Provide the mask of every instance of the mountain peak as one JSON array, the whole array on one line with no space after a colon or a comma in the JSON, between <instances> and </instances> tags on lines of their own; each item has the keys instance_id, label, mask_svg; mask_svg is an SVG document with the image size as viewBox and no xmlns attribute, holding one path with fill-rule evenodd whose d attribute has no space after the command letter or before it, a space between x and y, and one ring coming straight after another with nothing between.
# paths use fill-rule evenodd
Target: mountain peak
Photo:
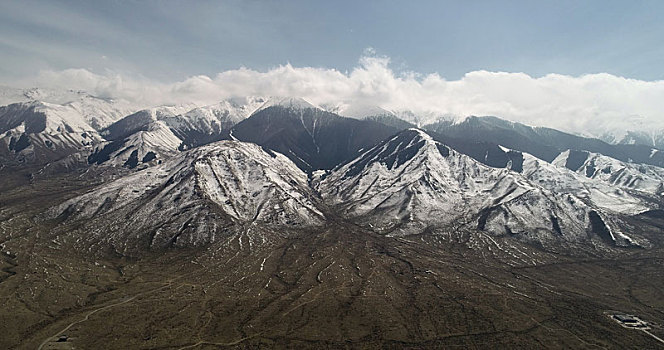
<instances>
[{"instance_id":1,"label":"mountain peak","mask_svg":"<svg viewBox=\"0 0 664 350\"><path fill-rule=\"evenodd\" d=\"M314 196L307 183L307 176L283 155L266 150L255 144L227 140L214 143L188 151L161 164L105 184L90 192L69 200L59 206L50 209L46 216L52 218L64 215L72 219L94 220L98 217L111 218L99 224L114 222L104 237L121 249L127 249L126 240L140 245L147 242L151 246L200 245L219 240L247 224L268 227L297 227L318 225L325 217L316 206Z\"/></svg>"},{"instance_id":2,"label":"mountain peak","mask_svg":"<svg viewBox=\"0 0 664 350\"><path fill-rule=\"evenodd\" d=\"M432 137L422 130L415 128L410 128L400 132L392 137L382 142L346 165L340 168L340 172L344 173L344 177L350 177L358 175L375 164L381 164L389 170L396 169L416 158L423 160L436 159L440 157L447 157L450 153L450 149L436 141Z\"/></svg>"},{"instance_id":3,"label":"mountain peak","mask_svg":"<svg viewBox=\"0 0 664 350\"><path fill-rule=\"evenodd\" d=\"M406 233L419 232L429 225L444 226L459 220L469 223L475 220L477 229L498 234L541 231L547 233L532 239L549 239L544 235L573 232L575 237L581 237L580 232L584 232L586 207L556 195L532 183L517 173L501 169L490 168L467 156L451 150L420 129L411 128L401 132L358 157L353 161L336 170L321 182L321 192L325 194L344 211L357 219L385 232Z\"/></svg>"},{"instance_id":4,"label":"mountain peak","mask_svg":"<svg viewBox=\"0 0 664 350\"><path fill-rule=\"evenodd\" d=\"M377 105L338 103L340 104L332 104L324 106L327 111L343 116L348 117L359 119L370 117L383 116L389 116L396 117L395 113L391 111L381 107Z\"/></svg>"},{"instance_id":5,"label":"mountain peak","mask_svg":"<svg viewBox=\"0 0 664 350\"><path fill-rule=\"evenodd\" d=\"M428 142L435 142L432 138L431 136L421 129L417 128L409 128L401 132L404 133L408 133L416 135L416 136L421 138Z\"/></svg>"},{"instance_id":6,"label":"mountain peak","mask_svg":"<svg viewBox=\"0 0 664 350\"><path fill-rule=\"evenodd\" d=\"M306 109L321 109L300 97L269 97L263 105L254 112L255 113L268 108L276 106L284 108L297 110Z\"/></svg>"}]
</instances>

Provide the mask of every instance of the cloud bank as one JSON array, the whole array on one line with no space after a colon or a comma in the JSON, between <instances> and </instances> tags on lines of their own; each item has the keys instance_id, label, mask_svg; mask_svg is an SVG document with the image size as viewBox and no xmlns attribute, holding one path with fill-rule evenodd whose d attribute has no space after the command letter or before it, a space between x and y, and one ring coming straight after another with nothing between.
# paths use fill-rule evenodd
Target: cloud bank
<instances>
[{"instance_id":1,"label":"cloud bank","mask_svg":"<svg viewBox=\"0 0 664 350\"><path fill-rule=\"evenodd\" d=\"M361 58L356 68L349 72L319 68L282 65L263 72L246 68L224 71L213 77L199 75L174 83L162 83L114 73L95 74L83 69L72 69L61 71L43 71L36 77L23 81L21 85L61 89L80 89L101 97L125 99L143 106L184 103L211 104L227 98L251 95L268 96L295 96L304 98L316 105L343 103L365 106L378 106L390 110L408 110L428 116L425 122L441 115L467 116L472 115L491 115L536 126L546 126L577 133L596 133L602 130L664 128L664 81L645 81L625 78L603 73L585 75L576 77L554 74L536 78L523 73L476 71L468 73L458 80L447 80L437 74L422 75L414 72L396 72L390 68L390 61L388 57L367 56Z\"/></svg>"}]
</instances>

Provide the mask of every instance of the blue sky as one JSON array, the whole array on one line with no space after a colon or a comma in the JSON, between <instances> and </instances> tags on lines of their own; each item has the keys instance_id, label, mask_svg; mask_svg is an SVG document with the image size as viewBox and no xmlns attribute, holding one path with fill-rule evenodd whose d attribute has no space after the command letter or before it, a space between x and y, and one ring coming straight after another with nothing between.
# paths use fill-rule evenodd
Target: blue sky
<instances>
[{"instance_id":1,"label":"blue sky","mask_svg":"<svg viewBox=\"0 0 664 350\"><path fill-rule=\"evenodd\" d=\"M626 130L664 130L664 15L664 1L563 0L483 1L344 1L118 1L18 1L0 0L0 86L83 90L97 96L124 99L142 107L181 103L214 104L225 98L251 95L302 97L315 104L341 104L364 107L377 106L392 110L409 110L430 121L442 116L492 115L533 125L547 126L578 133L619 132Z\"/></svg>"},{"instance_id":2,"label":"blue sky","mask_svg":"<svg viewBox=\"0 0 664 350\"><path fill-rule=\"evenodd\" d=\"M555 73L577 76L584 74L605 72L613 75L649 81L664 79L664 20L664 1L309 1L5 1L0 3L0 80L6 84L41 71L80 68L99 73L111 71L170 82L201 74L212 76L220 72L241 67L264 71L286 63L299 67L333 68L343 72L353 70L366 48L374 48L377 54L391 57L390 66L396 71L413 71L424 75L436 72L446 79L460 79L465 73L479 70L521 72L537 77Z\"/></svg>"}]
</instances>

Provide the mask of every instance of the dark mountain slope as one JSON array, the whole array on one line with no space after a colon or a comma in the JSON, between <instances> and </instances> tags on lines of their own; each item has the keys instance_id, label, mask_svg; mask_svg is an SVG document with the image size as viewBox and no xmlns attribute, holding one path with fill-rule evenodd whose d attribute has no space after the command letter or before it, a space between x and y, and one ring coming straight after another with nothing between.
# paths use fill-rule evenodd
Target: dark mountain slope
<instances>
[{"instance_id":1,"label":"dark mountain slope","mask_svg":"<svg viewBox=\"0 0 664 350\"><path fill-rule=\"evenodd\" d=\"M659 152L653 153L651 147L640 145L612 145L597 139L583 137L570 134L550 128L532 127L522 124L508 121L493 117L478 117L472 116L459 123L444 121L428 125L424 127L427 131L431 131L440 135L444 138L498 144L516 150L527 152L543 160L551 162L562 152L568 149L577 150L583 150L598 153L627 162L645 163L662 167L664 163L664 156Z\"/></svg>"},{"instance_id":2,"label":"dark mountain slope","mask_svg":"<svg viewBox=\"0 0 664 350\"><path fill-rule=\"evenodd\" d=\"M299 167L307 172L323 169L332 169L337 165L357 155L360 150L371 148L389 136L395 134L399 129L369 120L360 120L342 117L314 107L295 107L284 104L271 106L257 112L247 119L239 123L232 129L231 137L243 141L255 143L286 155Z\"/></svg>"}]
</instances>

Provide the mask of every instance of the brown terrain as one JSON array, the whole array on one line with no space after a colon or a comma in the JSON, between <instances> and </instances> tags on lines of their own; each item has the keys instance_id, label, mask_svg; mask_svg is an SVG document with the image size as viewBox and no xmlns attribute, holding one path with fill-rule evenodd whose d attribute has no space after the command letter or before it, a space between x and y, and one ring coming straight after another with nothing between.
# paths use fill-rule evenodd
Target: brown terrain
<instances>
[{"instance_id":1,"label":"brown terrain","mask_svg":"<svg viewBox=\"0 0 664 350\"><path fill-rule=\"evenodd\" d=\"M229 348L360 348L364 349L407 348L493 349L500 348L657 349L664 345L645 332L623 327L606 315L611 309L633 314L648 322L652 335L664 337L664 258L659 218L636 223L656 246L651 249L608 249L601 251L581 246L556 252L524 243L509 236L490 237L483 233L437 230L414 236L384 237L342 220L331 220L323 229L275 232L254 227L204 248L147 250L128 256L115 256L93 246L83 250L75 243L84 232L75 227L39 220L37 215L52 205L90 189L102 176L27 178L27 172L3 170L0 188L0 300L0 349L206 349Z\"/></svg>"}]
</instances>

